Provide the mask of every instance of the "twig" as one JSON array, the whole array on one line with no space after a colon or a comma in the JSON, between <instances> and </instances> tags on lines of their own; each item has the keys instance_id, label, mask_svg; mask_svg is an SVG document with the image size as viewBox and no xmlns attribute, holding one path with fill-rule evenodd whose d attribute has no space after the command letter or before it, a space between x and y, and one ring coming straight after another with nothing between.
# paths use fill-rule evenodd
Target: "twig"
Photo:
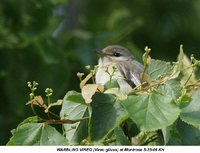
<instances>
[{"instance_id":1,"label":"twig","mask_svg":"<svg viewBox=\"0 0 200 153\"><path fill-rule=\"evenodd\" d=\"M50 118L49 114L50 114L58 118L60 118L60 116L56 114L49 110L48 111L48 117ZM45 109L48 107L44 104L43 105L36 100L35 102L41 107ZM34 114L39 117L39 116L36 112L33 105L35 104L31 103L31 107L33 111Z\"/></svg>"},{"instance_id":2,"label":"twig","mask_svg":"<svg viewBox=\"0 0 200 153\"><path fill-rule=\"evenodd\" d=\"M198 87L200 87L200 79L198 80L194 83L186 86L186 88L190 88L188 89L195 87L193 88Z\"/></svg>"},{"instance_id":3,"label":"twig","mask_svg":"<svg viewBox=\"0 0 200 153\"><path fill-rule=\"evenodd\" d=\"M171 79L170 75L169 77L165 77L165 78L153 84L152 84L147 87L140 89L143 91L147 91L152 88L165 83L166 82Z\"/></svg>"},{"instance_id":4,"label":"twig","mask_svg":"<svg viewBox=\"0 0 200 153\"><path fill-rule=\"evenodd\" d=\"M188 78L184 84L185 87L187 83L188 83L194 72L194 68L193 68L191 73Z\"/></svg>"},{"instance_id":5,"label":"twig","mask_svg":"<svg viewBox=\"0 0 200 153\"><path fill-rule=\"evenodd\" d=\"M84 118L72 120L68 119L58 120L41 120L40 122L47 124L72 124L85 120L90 118L88 117L84 117Z\"/></svg>"},{"instance_id":6,"label":"twig","mask_svg":"<svg viewBox=\"0 0 200 153\"><path fill-rule=\"evenodd\" d=\"M154 141L158 139L157 135L154 135L150 137L146 140L146 143L145 141L142 145L141 143L142 147L144 145L150 144L149 143Z\"/></svg>"}]
</instances>

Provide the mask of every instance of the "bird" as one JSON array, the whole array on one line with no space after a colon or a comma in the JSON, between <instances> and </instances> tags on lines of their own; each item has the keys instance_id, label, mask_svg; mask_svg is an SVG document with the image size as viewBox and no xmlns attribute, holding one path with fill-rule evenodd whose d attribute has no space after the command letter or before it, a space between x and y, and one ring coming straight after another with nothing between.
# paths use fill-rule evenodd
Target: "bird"
<instances>
[{"instance_id":1,"label":"bird","mask_svg":"<svg viewBox=\"0 0 200 153\"><path fill-rule=\"evenodd\" d=\"M110 74L113 74L112 79L117 81L121 93L127 95L131 90L134 87L141 85L141 77L144 70L144 66L134 58L134 57L128 49L122 46L118 45L109 45L101 50L97 51L97 53L100 57L98 61L98 68L96 72L95 77L96 84L99 84L104 85L110 81Z\"/></svg>"}]
</instances>

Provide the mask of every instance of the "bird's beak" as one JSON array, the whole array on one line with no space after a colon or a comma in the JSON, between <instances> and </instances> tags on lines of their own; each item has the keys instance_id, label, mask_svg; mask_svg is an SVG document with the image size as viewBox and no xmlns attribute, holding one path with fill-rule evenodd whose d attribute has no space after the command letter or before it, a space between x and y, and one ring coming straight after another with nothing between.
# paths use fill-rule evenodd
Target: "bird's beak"
<instances>
[{"instance_id":1,"label":"bird's beak","mask_svg":"<svg viewBox=\"0 0 200 153\"><path fill-rule=\"evenodd\" d=\"M102 50L95 50L95 53L100 56L104 56L104 52L103 54Z\"/></svg>"}]
</instances>

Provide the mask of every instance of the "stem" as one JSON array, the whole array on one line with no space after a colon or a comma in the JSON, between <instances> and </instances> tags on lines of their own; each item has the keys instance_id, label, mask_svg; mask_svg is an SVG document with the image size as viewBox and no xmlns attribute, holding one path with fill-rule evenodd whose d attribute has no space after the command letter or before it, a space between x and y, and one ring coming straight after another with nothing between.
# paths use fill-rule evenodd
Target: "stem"
<instances>
[{"instance_id":1,"label":"stem","mask_svg":"<svg viewBox=\"0 0 200 153\"><path fill-rule=\"evenodd\" d=\"M169 80L170 80L171 77L165 77L165 78L153 84L148 86L149 87L143 88L142 87L142 91L148 91L149 89L157 86L163 84Z\"/></svg>"},{"instance_id":2,"label":"stem","mask_svg":"<svg viewBox=\"0 0 200 153\"><path fill-rule=\"evenodd\" d=\"M92 79L93 84L95 84L95 81L94 76L93 74Z\"/></svg>"},{"instance_id":3,"label":"stem","mask_svg":"<svg viewBox=\"0 0 200 153\"><path fill-rule=\"evenodd\" d=\"M114 137L113 139L107 140L106 140L103 142L102 143L106 145L110 145L108 144L111 143L116 142L116 139Z\"/></svg>"},{"instance_id":4,"label":"stem","mask_svg":"<svg viewBox=\"0 0 200 153\"><path fill-rule=\"evenodd\" d=\"M50 96L48 96L48 107L50 105L51 101L50 100Z\"/></svg>"},{"instance_id":5,"label":"stem","mask_svg":"<svg viewBox=\"0 0 200 153\"><path fill-rule=\"evenodd\" d=\"M88 117L84 117L84 118L72 120L68 119L58 120L43 120L40 122L44 122L46 124L75 124L73 123L79 122L90 118Z\"/></svg>"},{"instance_id":6,"label":"stem","mask_svg":"<svg viewBox=\"0 0 200 153\"><path fill-rule=\"evenodd\" d=\"M47 115L49 119L52 119L48 111L47 114Z\"/></svg>"},{"instance_id":7,"label":"stem","mask_svg":"<svg viewBox=\"0 0 200 153\"><path fill-rule=\"evenodd\" d=\"M144 68L144 70L142 74L142 81L144 81L145 73L147 68L147 64Z\"/></svg>"},{"instance_id":8,"label":"stem","mask_svg":"<svg viewBox=\"0 0 200 153\"><path fill-rule=\"evenodd\" d=\"M193 68L191 73L188 78L184 84L185 87L186 85L189 81L192 76L192 75L194 72L194 68L192 67Z\"/></svg>"},{"instance_id":9,"label":"stem","mask_svg":"<svg viewBox=\"0 0 200 153\"><path fill-rule=\"evenodd\" d=\"M112 79L114 75L114 74L116 71L117 70L113 68L113 70L111 74L108 72L106 73L108 73L110 77L109 82L109 89L111 87Z\"/></svg>"},{"instance_id":10,"label":"stem","mask_svg":"<svg viewBox=\"0 0 200 153\"><path fill-rule=\"evenodd\" d=\"M80 88L82 89L87 82L93 75L94 74L90 73L85 77L86 78L82 80L80 84Z\"/></svg>"},{"instance_id":11,"label":"stem","mask_svg":"<svg viewBox=\"0 0 200 153\"><path fill-rule=\"evenodd\" d=\"M42 119L37 113L34 108L34 106L32 102L31 104L31 108L34 114L35 115L39 118Z\"/></svg>"},{"instance_id":12,"label":"stem","mask_svg":"<svg viewBox=\"0 0 200 153\"><path fill-rule=\"evenodd\" d=\"M64 137L66 137L66 132L63 124L62 127L62 132Z\"/></svg>"},{"instance_id":13,"label":"stem","mask_svg":"<svg viewBox=\"0 0 200 153\"><path fill-rule=\"evenodd\" d=\"M194 66L191 66L193 65L186 67L180 71L184 71Z\"/></svg>"},{"instance_id":14,"label":"stem","mask_svg":"<svg viewBox=\"0 0 200 153\"><path fill-rule=\"evenodd\" d=\"M110 76L109 83L109 88L111 88L112 78L112 76Z\"/></svg>"},{"instance_id":15,"label":"stem","mask_svg":"<svg viewBox=\"0 0 200 153\"><path fill-rule=\"evenodd\" d=\"M163 134L162 130L157 130L156 133L157 133L159 145L164 145L165 143Z\"/></svg>"},{"instance_id":16,"label":"stem","mask_svg":"<svg viewBox=\"0 0 200 153\"><path fill-rule=\"evenodd\" d=\"M200 87L200 79L198 80L194 83L186 86L187 89L191 89L196 87Z\"/></svg>"},{"instance_id":17,"label":"stem","mask_svg":"<svg viewBox=\"0 0 200 153\"><path fill-rule=\"evenodd\" d=\"M48 113L58 118L59 120L60 118L60 116L56 114L51 111L48 111Z\"/></svg>"},{"instance_id":18,"label":"stem","mask_svg":"<svg viewBox=\"0 0 200 153\"><path fill-rule=\"evenodd\" d=\"M159 138L155 135L151 136L151 137L147 139L147 141L140 145L143 145L141 146L147 145L152 142L153 142Z\"/></svg>"},{"instance_id":19,"label":"stem","mask_svg":"<svg viewBox=\"0 0 200 153\"><path fill-rule=\"evenodd\" d=\"M56 114L49 110L48 111L48 117L51 118L49 115L50 114L58 118L60 118L60 116ZM36 112L33 106L33 103L31 103L31 107L34 114L39 117L39 116ZM45 109L48 107L44 104L45 105L42 105L37 101L34 102L38 102L37 103L39 106L44 108Z\"/></svg>"},{"instance_id":20,"label":"stem","mask_svg":"<svg viewBox=\"0 0 200 153\"><path fill-rule=\"evenodd\" d=\"M169 76L167 76L155 83L148 86L148 87L140 89L143 91L148 91L149 89L157 86L163 84L172 78L176 73L176 71L172 71L174 72Z\"/></svg>"}]
</instances>

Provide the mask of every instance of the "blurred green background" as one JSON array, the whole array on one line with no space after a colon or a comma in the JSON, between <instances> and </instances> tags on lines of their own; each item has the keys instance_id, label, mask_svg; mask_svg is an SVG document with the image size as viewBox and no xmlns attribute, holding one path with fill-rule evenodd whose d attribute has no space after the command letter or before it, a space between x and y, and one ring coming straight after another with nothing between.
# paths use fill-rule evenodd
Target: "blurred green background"
<instances>
[{"instance_id":1,"label":"blurred green background","mask_svg":"<svg viewBox=\"0 0 200 153\"><path fill-rule=\"evenodd\" d=\"M141 57L145 46L152 48L151 57L170 61L175 60L178 53L180 44L184 44L185 51L189 56L192 52L198 58L200 47L200 1L198 0L136 0L41 0L1 0L0 7L0 104L0 145L5 145L11 135L9 131L14 128L25 118L33 114L30 108L24 104L28 101L29 93L26 82L36 80L39 84L39 89L37 93L43 94L46 87L50 87L54 89L54 99L62 98L68 90L79 90L79 81L75 74L79 71L83 73L85 65L92 65L97 64L97 58L93 51L95 49L100 49L111 44L117 44L122 45L130 49L137 59L141 61Z\"/></svg>"}]
</instances>

